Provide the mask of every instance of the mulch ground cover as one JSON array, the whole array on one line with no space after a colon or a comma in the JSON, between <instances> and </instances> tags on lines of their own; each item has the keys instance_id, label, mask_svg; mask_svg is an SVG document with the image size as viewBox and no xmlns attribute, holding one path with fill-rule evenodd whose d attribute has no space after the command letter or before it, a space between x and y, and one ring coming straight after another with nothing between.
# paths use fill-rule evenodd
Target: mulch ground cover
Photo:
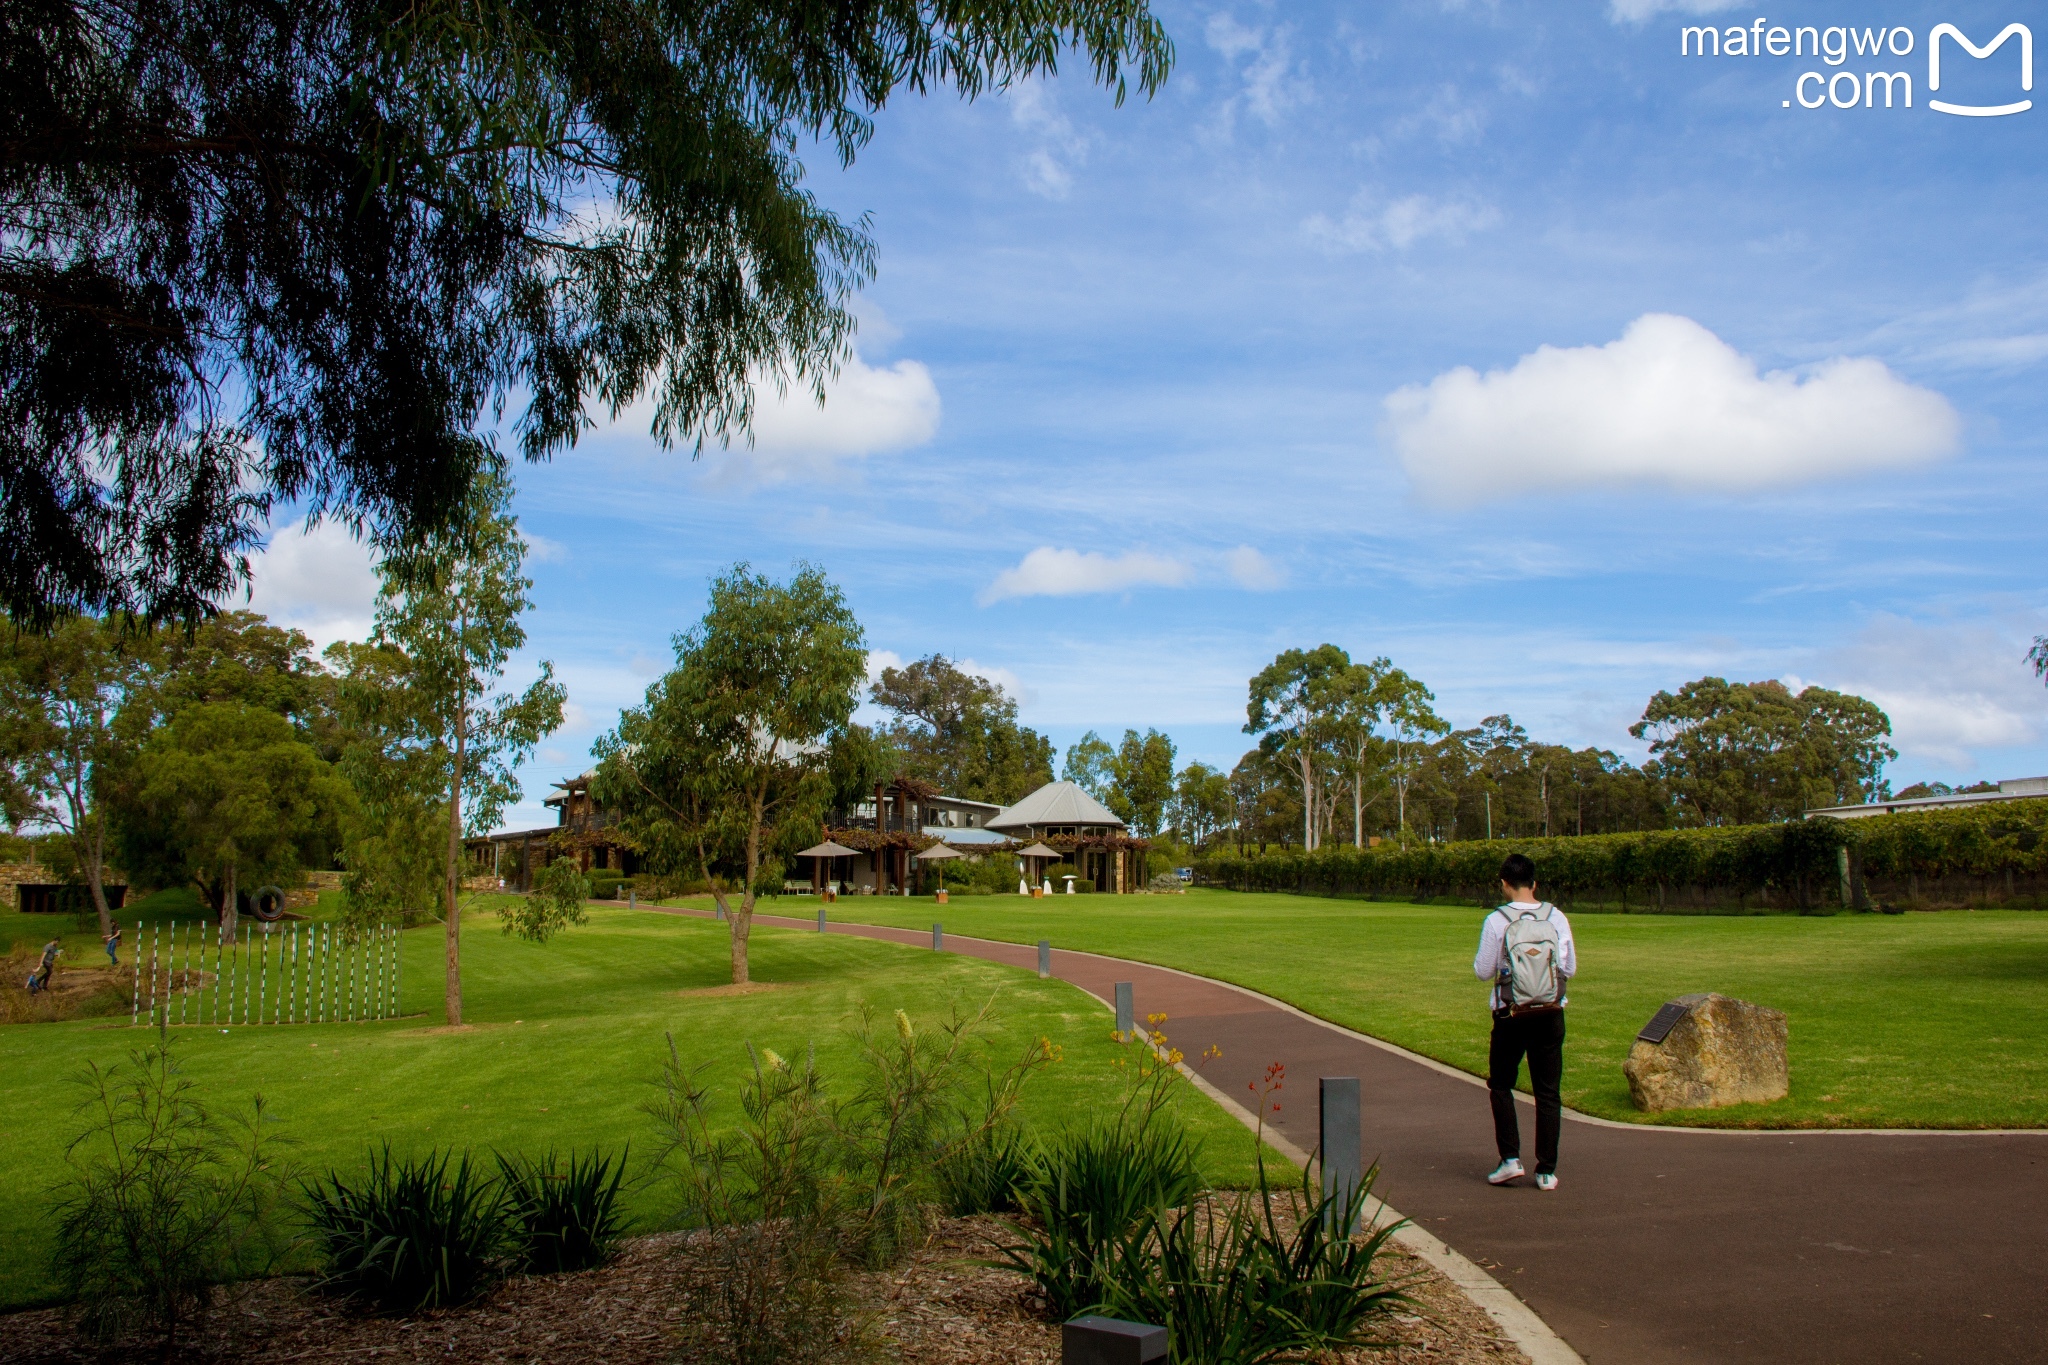
<instances>
[{"instance_id":1,"label":"mulch ground cover","mask_svg":"<svg viewBox=\"0 0 2048 1365\"><path fill-rule=\"evenodd\" d=\"M671 1234L635 1239L603 1269L571 1275L515 1278L472 1306L402 1318L364 1316L308 1290L306 1280L285 1278L245 1283L223 1291L212 1313L169 1358L176 1362L439 1365L455 1362L602 1362L606 1365L666 1365L698 1359L705 1329L692 1311L687 1287L699 1279L689 1236ZM996 1219L976 1218L944 1221L919 1253L891 1270L859 1277L859 1291L873 1313L885 1358L915 1365L1049 1365L1060 1360L1060 1328L1039 1308L1030 1285L1013 1273L976 1263L994 1258L1005 1231ZM1503 1365L1528 1360L1455 1285L1394 1248L1381 1261L1389 1277L1406 1281L1416 1304L1387 1318L1384 1332L1398 1347L1344 1353L1343 1364ZM154 1345L136 1340L100 1348L76 1338L65 1310L46 1309L0 1317L0 1361L13 1365L101 1365L158 1358Z\"/></svg>"}]
</instances>

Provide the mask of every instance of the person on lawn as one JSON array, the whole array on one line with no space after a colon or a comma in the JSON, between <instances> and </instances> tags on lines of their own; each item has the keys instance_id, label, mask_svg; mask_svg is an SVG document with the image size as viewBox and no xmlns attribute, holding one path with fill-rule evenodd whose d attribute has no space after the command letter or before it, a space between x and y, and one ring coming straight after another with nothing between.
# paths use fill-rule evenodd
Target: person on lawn
<instances>
[{"instance_id":1,"label":"person on lawn","mask_svg":"<svg viewBox=\"0 0 2048 1365\"><path fill-rule=\"evenodd\" d=\"M104 938L104 947L112 967L119 968L118 951L122 937L122 930L117 926Z\"/></svg>"},{"instance_id":2,"label":"person on lawn","mask_svg":"<svg viewBox=\"0 0 2048 1365\"><path fill-rule=\"evenodd\" d=\"M1487 915L1474 961L1475 976L1492 984L1488 1087L1500 1164L1487 1178L1490 1184L1505 1185L1525 1175L1514 1092L1518 1074L1525 1055L1537 1112L1535 1183L1540 1190L1555 1191L1562 1106L1561 1092L1567 980L1578 970L1570 925L1561 910L1537 898L1535 865L1519 852L1504 859L1499 875L1507 903Z\"/></svg>"},{"instance_id":3,"label":"person on lawn","mask_svg":"<svg viewBox=\"0 0 2048 1365\"><path fill-rule=\"evenodd\" d=\"M61 950L60 940L52 939L43 949L40 966L35 979L35 990L48 991L54 972L57 958Z\"/></svg>"}]
</instances>

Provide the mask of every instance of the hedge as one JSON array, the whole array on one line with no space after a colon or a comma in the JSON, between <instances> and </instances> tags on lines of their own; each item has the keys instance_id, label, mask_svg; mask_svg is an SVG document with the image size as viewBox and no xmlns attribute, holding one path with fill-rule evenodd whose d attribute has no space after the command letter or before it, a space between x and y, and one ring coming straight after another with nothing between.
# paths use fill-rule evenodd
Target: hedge
<instances>
[{"instance_id":1,"label":"hedge","mask_svg":"<svg viewBox=\"0 0 2048 1365\"><path fill-rule=\"evenodd\" d=\"M2040 908L2048 904L2048 799L1993 803L1843 821L1824 818L1776 824L1554 838L1325 848L1321 850L1215 851L1195 859L1198 882L1241 889L1488 904L1498 901L1498 868L1505 854L1519 850L1535 860L1543 895L1562 906L1657 912L1787 910L1826 913L1848 904L1869 910L2004 905Z\"/></svg>"}]
</instances>

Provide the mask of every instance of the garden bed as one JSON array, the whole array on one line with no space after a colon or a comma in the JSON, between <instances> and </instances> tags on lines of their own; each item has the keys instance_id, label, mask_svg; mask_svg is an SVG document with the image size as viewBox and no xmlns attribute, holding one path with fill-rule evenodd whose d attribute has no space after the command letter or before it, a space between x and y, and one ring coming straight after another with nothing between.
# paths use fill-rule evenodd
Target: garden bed
<instances>
[{"instance_id":1,"label":"garden bed","mask_svg":"<svg viewBox=\"0 0 2048 1365\"><path fill-rule=\"evenodd\" d=\"M633 1240L610 1266L581 1274L514 1279L468 1308L390 1319L357 1315L308 1290L302 1278L254 1282L225 1289L209 1321L171 1358L180 1361L227 1361L302 1365L370 1361L395 1365L602 1360L608 1365L656 1365L691 1360L693 1314L685 1287L697 1277L692 1242L680 1233ZM1037 1308L1029 1284L1010 1272L977 1264L993 1258L1003 1228L994 1218L943 1222L927 1246L899 1267L860 1277L859 1288L876 1317L883 1357L913 1365L1052 1365L1060 1359L1060 1328ZM1389 1277L1408 1281L1417 1305L1388 1319L1388 1333L1403 1343L1394 1349L1346 1353L1346 1365L1388 1361L1389 1365L1467 1365L1527 1359L1454 1284L1392 1246L1382 1262ZM63 1310L46 1309L0 1317L0 1361L12 1365L71 1365L140 1359L154 1350L137 1341L99 1350L75 1338Z\"/></svg>"}]
</instances>

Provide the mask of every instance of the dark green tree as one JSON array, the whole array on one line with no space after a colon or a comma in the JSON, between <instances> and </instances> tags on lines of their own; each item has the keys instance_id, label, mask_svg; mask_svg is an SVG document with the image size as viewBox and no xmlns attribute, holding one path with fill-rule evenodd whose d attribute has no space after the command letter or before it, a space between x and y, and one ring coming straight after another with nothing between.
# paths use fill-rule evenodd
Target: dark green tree
<instances>
[{"instance_id":1,"label":"dark green tree","mask_svg":"<svg viewBox=\"0 0 2048 1365\"><path fill-rule=\"evenodd\" d=\"M1888 742L1891 722L1881 709L1863 697L1810 686L1795 694L1779 680L1734 685L1716 676L1690 681L1676 693L1656 693L1630 734L1648 740L1654 774L1665 783L1682 824L1727 825L1794 819L1811 807L1880 799L1887 792L1882 768L1898 754Z\"/></svg>"},{"instance_id":2,"label":"dark green tree","mask_svg":"<svg viewBox=\"0 0 2048 1365\"><path fill-rule=\"evenodd\" d=\"M1052 742L1017 721L1017 705L997 683L962 671L943 655L935 654L899 668L885 668L870 689L870 699L896 717L879 737L900 752L903 771L934 783L943 793L1009 805L1051 778Z\"/></svg>"},{"instance_id":3,"label":"dark green tree","mask_svg":"<svg viewBox=\"0 0 2048 1365\"><path fill-rule=\"evenodd\" d=\"M1174 795L1175 773L1175 748L1169 736L1150 728L1143 736L1128 728L1110 764L1110 787L1107 805L1134 833L1144 838L1158 834L1165 824L1165 808Z\"/></svg>"},{"instance_id":4,"label":"dark green tree","mask_svg":"<svg viewBox=\"0 0 2048 1365\"><path fill-rule=\"evenodd\" d=\"M815 567L801 566L789 584L779 584L741 563L712 582L709 609L696 627L675 637L676 667L649 688L644 705L624 711L616 728L599 739L592 793L643 849L675 869L695 861L729 920L733 984L749 980L748 942L763 860L796 850L783 846L794 831L811 831L833 795L833 748L858 704L866 657L861 628L840 590ZM731 856L744 879L736 905L711 877L713 861Z\"/></svg>"},{"instance_id":5,"label":"dark green tree","mask_svg":"<svg viewBox=\"0 0 2048 1365\"><path fill-rule=\"evenodd\" d=\"M1289 649L1250 680L1245 733L1262 737L1261 744L1275 754L1298 787L1304 825L1304 849L1312 850L1318 846L1319 824L1315 817L1327 778L1337 701L1330 684L1352 666L1348 653L1333 644L1324 644L1312 650Z\"/></svg>"},{"instance_id":6,"label":"dark green tree","mask_svg":"<svg viewBox=\"0 0 2048 1365\"><path fill-rule=\"evenodd\" d=\"M852 333L846 298L875 268L865 221L843 221L802 186L809 148L851 164L892 95L950 85L969 99L1081 56L1121 101L1130 72L1148 96L1166 76L1173 49L1143 0L702 0L508 0L500 4L326 0L267 5L193 0L15 0L0 7L0 443L0 606L40 625L63 608L198 617L241 579L267 513L282 499L400 543L459 514L473 477L496 463L479 432L517 400L513 439L529 460L569 447L592 419L649 396L662 440L745 435L756 381L767 374L820 393Z\"/></svg>"},{"instance_id":7,"label":"dark green tree","mask_svg":"<svg viewBox=\"0 0 2048 1365\"><path fill-rule=\"evenodd\" d=\"M1113 781L1112 766L1116 751L1094 731L1090 730L1078 741L1067 749L1061 771L1061 779L1077 784L1097 799L1107 802Z\"/></svg>"}]
</instances>

